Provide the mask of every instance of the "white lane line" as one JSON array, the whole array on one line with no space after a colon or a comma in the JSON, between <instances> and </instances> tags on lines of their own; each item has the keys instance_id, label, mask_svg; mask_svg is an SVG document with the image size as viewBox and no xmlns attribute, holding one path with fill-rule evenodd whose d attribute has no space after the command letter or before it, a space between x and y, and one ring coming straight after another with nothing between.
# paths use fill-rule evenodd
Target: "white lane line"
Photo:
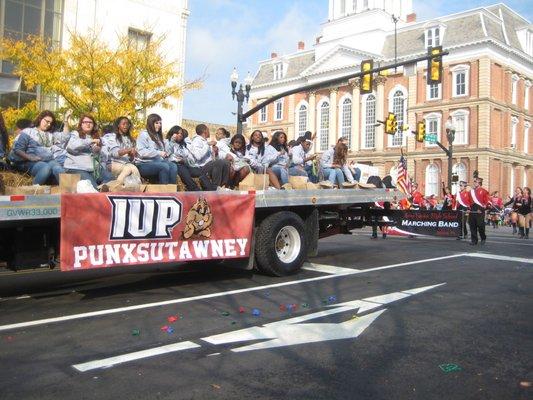
<instances>
[{"instance_id":1,"label":"white lane line","mask_svg":"<svg viewBox=\"0 0 533 400\"><path fill-rule=\"evenodd\" d=\"M504 256L488 253L468 253L470 254L465 254L465 256L472 257L489 259L496 260L507 261L524 263L533 264L533 259L529 258L512 257L508 256Z\"/></svg>"},{"instance_id":2,"label":"white lane line","mask_svg":"<svg viewBox=\"0 0 533 400\"><path fill-rule=\"evenodd\" d=\"M320 264L312 263L305 263L302 269L329 274L340 275L348 274L352 274L356 271L361 271L357 269L346 268L329 265Z\"/></svg>"},{"instance_id":3,"label":"white lane line","mask_svg":"<svg viewBox=\"0 0 533 400\"><path fill-rule=\"evenodd\" d=\"M267 285L253 287L190 297L137 305L76 314L24 322L5 325L0 326L0 332L15 329L25 328L35 326L60 322L107 315L132 311L188 302L237 294L287 286L296 285L304 283L320 281L350 275L346 273L342 275L329 275ZM453 255L420 260L367 269L361 270L352 270L351 275L367 273L380 270L403 267L420 264L462 257L466 253L462 253Z\"/></svg>"},{"instance_id":4,"label":"white lane line","mask_svg":"<svg viewBox=\"0 0 533 400\"><path fill-rule=\"evenodd\" d=\"M81 372L102 368L108 368L123 363L131 361L179 351L201 347L200 345L190 341L187 341L158 347L140 351L107 358L79 364L73 365L75 369Z\"/></svg>"}]
</instances>

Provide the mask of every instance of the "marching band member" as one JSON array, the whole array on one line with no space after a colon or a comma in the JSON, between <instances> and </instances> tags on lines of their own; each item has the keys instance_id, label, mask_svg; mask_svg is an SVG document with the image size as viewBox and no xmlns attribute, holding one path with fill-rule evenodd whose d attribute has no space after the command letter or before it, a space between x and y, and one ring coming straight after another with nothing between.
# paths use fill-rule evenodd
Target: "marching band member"
<instances>
[{"instance_id":1,"label":"marching band member","mask_svg":"<svg viewBox=\"0 0 533 400\"><path fill-rule=\"evenodd\" d=\"M424 201L425 203L424 197L422 194L418 189L418 184L413 182L411 196L412 200L411 201L413 210L420 210L424 205Z\"/></svg>"},{"instance_id":2,"label":"marching band member","mask_svg":"<svg viewBox=\"0 0 533 400\"><path fill-rule=\"evenodd\" d=\"M483 179L478 177L474 179L474 186L470 192L472 199L470 218L471 241L471 245L478 245L478 230L481 240L480 244L484 244L486 240L485 227L485 212L487 207L491 205L489 192L484 188L482 187Z\"/></svg>"},{"instance_id":3,"label":"marching band member","mask_svg":"<svg viewBox=\"0 0 533 400\"><path fill-rule=\"evenodd\" d=\"M472 202L472 198L469 191L467 189L467 181L459 181L459 188L460 190L456 197L456 202L454 210L461 211L461 235L456 239L459 240L468 238L467 221L467 213L470 209Z\"/></svg>"}]
</instances>

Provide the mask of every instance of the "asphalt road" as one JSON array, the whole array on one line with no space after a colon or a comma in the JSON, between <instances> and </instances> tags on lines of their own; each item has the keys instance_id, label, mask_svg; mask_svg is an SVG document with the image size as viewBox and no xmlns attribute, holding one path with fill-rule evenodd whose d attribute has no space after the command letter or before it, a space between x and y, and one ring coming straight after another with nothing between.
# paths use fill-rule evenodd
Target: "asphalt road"
<instances>
[{"instance_id":1,"label":"asphalt road","mask_svg":"<svg viewBox=\"0 0 533 400\"><path fill-rule=\"evenodd\" d=\"M533 365L533 242L512 237L508 229L489 230L487 245L474 247L455 240L428 238L392 238L372 240L364 230L352 236L337 236L320 241L320 254L299 274L285 278L274 278L228 268L202 266L81 273L35 272L0 275L0 399L340 399L532 399ZM168 322L170 316L178 316L179 320Z\"/></svg>"}]
</instances>

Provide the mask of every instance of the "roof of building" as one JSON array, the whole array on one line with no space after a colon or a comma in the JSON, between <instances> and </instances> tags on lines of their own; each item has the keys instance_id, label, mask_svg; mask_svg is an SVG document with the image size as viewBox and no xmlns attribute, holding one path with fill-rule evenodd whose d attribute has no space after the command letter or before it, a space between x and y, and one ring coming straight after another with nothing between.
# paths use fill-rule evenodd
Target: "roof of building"
<instances>
[{"instance_id":1,"label":"roof of building","mask_svg":"<svg viewBox=\"0 0 533 400\"><path fill-rule=\"evenodd\" d=\"M284 58L282 57L276 60L279 62L284 62L288 63L287 71L283 79L289 79L297 77L307 68L315 62L315 56L314 51L307 51L304 53ZM272 63L266 63L261 65L259 70L254 79L253 85L258 85L268 83L274 81L274 71Z\"/></svg>"},{"instance_id":2,"label":"roof of building","mask_svg":"<svg viewBox=\"0 0 533 400\"><path fill-rule=\"evenodd\" d=\"M399 58L426 53L425 32L428 27L442 25L445 29L441 35L443 48L452 48L482 41L492 41L501 45L508 46L525 57L529 57L524 53L516 30L531 28L530 22L502 3L478 8L442 17L428 21L417 22L406 26L398 30L397 43L397 54ZM303 72L316 62L314 51L308 51L261 62L252 86L257 86L276 82L274 78L274 62L283 62L288 64L285 76L279 82L301 77ZM385 40L381 54L384 59L393 59L395 54L395 46L394 33L390 33Z\"/></svg>"}]
</instances>

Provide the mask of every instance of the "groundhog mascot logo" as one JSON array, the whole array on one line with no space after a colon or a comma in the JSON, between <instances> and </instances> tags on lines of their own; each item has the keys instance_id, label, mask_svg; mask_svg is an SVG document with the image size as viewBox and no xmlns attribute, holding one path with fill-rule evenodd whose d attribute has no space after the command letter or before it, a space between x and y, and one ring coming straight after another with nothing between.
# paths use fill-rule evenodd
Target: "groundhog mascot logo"
<instances>
[{"instance_id":1,"label":"groundhog mascot logo","mask_svg":"<svg viewBox=\"0 0 533 400\"><path fill-rule=\"evenodd\" d=\"M190 209L186 217L186 223L184 231L182 233L182 239L188 239L194 236L199 236L207 238L211 237L211 227L213 222L213 218L210 207L205 198L199 198Z\"/></svg>"}]
</instances>

